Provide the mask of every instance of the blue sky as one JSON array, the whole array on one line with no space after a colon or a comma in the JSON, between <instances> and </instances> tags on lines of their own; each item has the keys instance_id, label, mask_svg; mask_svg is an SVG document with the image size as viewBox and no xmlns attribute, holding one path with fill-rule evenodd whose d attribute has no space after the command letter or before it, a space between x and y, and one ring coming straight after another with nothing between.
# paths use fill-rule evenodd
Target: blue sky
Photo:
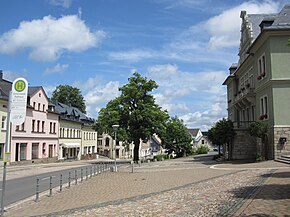
<instances>
[{"instance_id":1,"label":"blue sky","mask_svg":"<svg viewBox=\"0 0 290 217\"><path fill-rule=\"evenodd\" d=\"M170 116L176 115L184 120L187 126L206 130L219 119L227 116L226 103L226 89L222 84L227 76L229 66L238 60L238 53L240 33L240 11L245 10L249 13L278 13L287 1L283 0L273 1L205 0L84 0L6 0L1 2L0 13L0 68L4 73L4 79L13 80L17 77L22 76L26 78L31 86L43 86L49 96L56 86L68 84L80 88L86 101L87 113L93 117L97 117L98 110L106 105L108 101L119 95L118 88L125 84L134 71L138 71L142 75L157 82L159 88L153 93L158 104L169 111Z\"/></svg>"}]
</instances>

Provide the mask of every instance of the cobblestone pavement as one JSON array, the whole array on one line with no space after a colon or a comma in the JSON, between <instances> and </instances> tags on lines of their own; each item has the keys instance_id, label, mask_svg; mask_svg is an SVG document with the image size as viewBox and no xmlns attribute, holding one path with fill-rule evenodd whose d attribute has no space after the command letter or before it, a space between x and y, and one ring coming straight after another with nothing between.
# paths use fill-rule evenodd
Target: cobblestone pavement
<instances>
[{"instance_id":1,"label":"cobblestone pavement","mask_svg":"<svg viewBox=\"0 0 290 217\"><path fill-rule=\"evenodd\" d=\"M282 169L274 172L271 176L261 187L256 190L256 191L248 201L236 212L235 216L270 216L268 217L277 216L290 217L290 169ZM250 188L244 188L243 190L247 191L248 190L253 190Z\"/></svg>"},{"instance_id":2,"label":"cobblestone pavement","mask_svg":"<svg viewBox=\"0 0 290 217\"><path fill-rule=\"evenodd\" d=\"M131 174L131 168L120 168L119 173L103 173L82 183L65 190L61 193L54 193L53 197L42 196L39 202L28 201L6 212L5 216L73 216L194 216L256 216L248 211L260 206L260 210L263 211L263 201L255 200L253 196L260 195L256 192L265 192L266 187L270 185L267 183L275 178L271 185L278 185L277 182L284 182L285 188L289 188L290 167L284 164L273 162L267 162L260 164L220 164L210 168L214 162L208 161L193 161L191 157L182 159L144 164L140 167L135 168L135 172ZM270 208L281 203L284 208L277 216L284 216L280 213L290 212L290 208L286 203L289 198L289 194L279 199L269 198L276 203L272 206L272 202L268 198L273 191L266 193L264 197L268 202L267 206L272 213L273 209ZM276 193L285 194L285 190L281 192L278 187Z\"/></svg>"}]
</instances>

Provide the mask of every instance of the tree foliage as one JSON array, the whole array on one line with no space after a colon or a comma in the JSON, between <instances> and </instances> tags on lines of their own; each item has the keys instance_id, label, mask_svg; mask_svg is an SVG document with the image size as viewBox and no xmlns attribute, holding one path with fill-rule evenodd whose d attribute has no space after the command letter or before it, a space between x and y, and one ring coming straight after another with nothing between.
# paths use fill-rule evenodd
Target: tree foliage
<instances>
[{"instance_id":1,"label":"tree foliage","mask_svg":"<svg viewBox=\"0 0 290 217\"><path fill-rule=\"evenodd\" d=\"M67 85L58 85L54 91L53 91L51 99L52 102L60 102L78 108L81 112L86 113L86 108L85 101L81 93L81 92L78 88Z\"/></svg>"},{"instance_id":2,"label":"tree foliage","mask_svg":"<svg viewBox=\"0 0 290 217\"><path fill-rule=\"evenodd\" d=\"M262 139L262 141L264 141L268 131L268 124L263 122L254 122L249 125L249 131L251 136L254 136Z\"/></svg>"},{"instance_id":3,"label":"tree foliage","mask_svg":"<svg viewBox=\"0 0 290 217\"><path fill-rule=\"evenodd\" d=\"M161 110L160 106L156 105L154 97L149 93L158 87L155 81L142 77L139 73L135 72L132 77L128 78L128 83L118 89L121 91L121 95L108 103L106 107L100 110L98 118L96 122L96 127L99 132L107 132L111 134L113 132L112 125L116 124L120 125L117 133L118 139L129 143L134 142L134 161L139 161L139 144L141 139L146 143L155 132L158 135L165 130L165 122L169 117L167 112Z\"/></svg>"},{"instance_id":4,"label":"tree foliage","mask_svg":"<svg viewBox=\"0 0 290 217\"><path fill-rule=\"evenodd\" d=\"M225 144L230 144L235 134L233 124L234 123L230 120L228 120L224 118L223 119L218 121L208 132L208 137L210 141L214 144L219 146L219 155L220 153L220 146L224 145Z\"/></svg>"},{"instance_id":5,"label":"tree foliage","mask_svg":"<svg viewBox=\"0 0 290 217\"><path fill-rule=\"evenodd\" d=\"M161 137L162 141L162 145L168 152L170 154L173 152L177 154L177 156L182 156L191 153L192 149L191 143L192 139L190 134L184 124L182 120L181 120L176 117L172 117L166 124L166 128L164 132L162 133Z\"/></svg>"}]
</instances>

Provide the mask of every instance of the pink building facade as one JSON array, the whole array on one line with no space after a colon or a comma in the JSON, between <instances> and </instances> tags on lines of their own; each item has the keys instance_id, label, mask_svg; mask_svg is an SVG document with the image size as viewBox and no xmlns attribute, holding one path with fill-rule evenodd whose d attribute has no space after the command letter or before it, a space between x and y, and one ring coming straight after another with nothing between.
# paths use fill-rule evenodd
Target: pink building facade
<instances>
[{"instance_id":1,"label":"pink building facade","mask_svg":"<svg viewBox=\"0 0 290 217\"><path fill-rule=\"evenodd\" d=\"M58 151L59 147L58 138L59 121L58 123L59 114L54 111L53 106L49 105L49 102L45 92L41 86L36 87L29 87L28 92L28 96L26 116L25 122L21 125L18 126L12 125L11 132L11 162L26 161L32 162L39 161L53 161L58 159Z\"/></svg>"}]
</instances>

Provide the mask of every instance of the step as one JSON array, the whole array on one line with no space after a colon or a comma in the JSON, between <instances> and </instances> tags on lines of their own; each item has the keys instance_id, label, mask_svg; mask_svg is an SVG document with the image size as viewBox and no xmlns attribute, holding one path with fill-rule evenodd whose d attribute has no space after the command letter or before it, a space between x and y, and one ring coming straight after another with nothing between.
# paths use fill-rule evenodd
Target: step
<instances>
[{"instance_id":1,"label":"step","mask_svg":"<svg viewBox=\"0 0 290 217\"><path fill-rule=\"evenodd\" d=\"M283 163L290 164L290 159L288 158L278 157L280 158L275 159L275 161Z\"/></svg>"},{"instance_id":2,"label":"step","mask_svg":"<svg viewBox=\"0 0 290 217\"><path fill-rule=\"evenodd\" d=\"M290 155L281 155L281 158L288 159L290 160Z\"/></svg>"}]
</instances>

